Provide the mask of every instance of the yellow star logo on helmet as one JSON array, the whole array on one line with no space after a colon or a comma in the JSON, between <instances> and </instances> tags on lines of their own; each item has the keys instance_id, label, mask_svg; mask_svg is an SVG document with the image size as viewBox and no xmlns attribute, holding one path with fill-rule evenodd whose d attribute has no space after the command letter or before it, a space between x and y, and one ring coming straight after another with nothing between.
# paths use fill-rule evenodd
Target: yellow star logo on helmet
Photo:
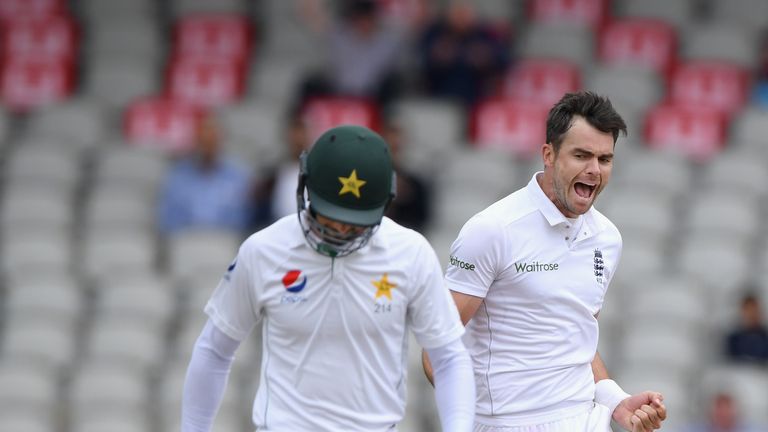
<instances>
[{"instance_id":1,"label":"yellow star logo on helmet","mask_svg":"<svg viewBox=\"0 0 768 432\"><path fill-rule=\"evenodd\" d=\"M354 168L351 173L348 177L338 177L338 179L342 185L342 187L339 192L339 195L343 195L347 193L352 193L356 198L360 198L360 188L366 184L366 181L357 178L357 174Z\"/></svg>"}]
</instances>

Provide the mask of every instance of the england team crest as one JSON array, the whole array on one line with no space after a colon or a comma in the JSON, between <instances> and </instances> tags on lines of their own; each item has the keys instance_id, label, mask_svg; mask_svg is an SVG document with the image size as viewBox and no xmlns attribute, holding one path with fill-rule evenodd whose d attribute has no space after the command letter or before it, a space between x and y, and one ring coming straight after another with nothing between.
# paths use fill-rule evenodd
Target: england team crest
<instances>
[{"instance_id":1,"label":"england team crest","mask_svg":"<svg viewBox=\"0 0 768 432\"><path fill-rule=\"evenodd\" d=\"M604 271L604 262L602 253L600 249L594 249L594 255L593 264L594 274L598 283L602 283L603 279Z\"/></svg>"}]
</instances>

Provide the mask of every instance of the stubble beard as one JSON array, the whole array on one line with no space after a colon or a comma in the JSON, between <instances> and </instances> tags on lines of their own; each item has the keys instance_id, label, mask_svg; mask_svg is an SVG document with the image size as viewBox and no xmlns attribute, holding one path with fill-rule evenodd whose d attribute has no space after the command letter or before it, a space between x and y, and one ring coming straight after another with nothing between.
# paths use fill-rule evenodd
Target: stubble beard
<instances>
[{"instance_id":1,"label":"stubble beard","mask_svg":"<svg viewBox=\"0 0 768 432\"><path fill-rule=\"evenodd\" d=\"M553 187L556 198L558 202L555 203L556 206L563 209L568 212L572 214L579 215L580 213L571 208L567 200L567 188L560 184L559 179L555 171L553 178Z\"/></svg>"}]
</instances>

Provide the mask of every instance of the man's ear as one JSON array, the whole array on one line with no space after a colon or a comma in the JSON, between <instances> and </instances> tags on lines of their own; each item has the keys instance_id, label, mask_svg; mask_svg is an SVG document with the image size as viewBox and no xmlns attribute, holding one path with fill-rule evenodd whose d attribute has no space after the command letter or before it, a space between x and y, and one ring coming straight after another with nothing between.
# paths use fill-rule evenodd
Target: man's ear
<instances>
[{"instance_id":1,"label":"man's ear","mask_svg":"<svg viewBox=\"0 0 768 432\"><path fill-rule=\"evenodd\" d=\"M553 166L556 156L556 152L553 145L548 143L542 145L542 156L543 162L545 167L549 167Z\"/></svg>"}]
</instances>

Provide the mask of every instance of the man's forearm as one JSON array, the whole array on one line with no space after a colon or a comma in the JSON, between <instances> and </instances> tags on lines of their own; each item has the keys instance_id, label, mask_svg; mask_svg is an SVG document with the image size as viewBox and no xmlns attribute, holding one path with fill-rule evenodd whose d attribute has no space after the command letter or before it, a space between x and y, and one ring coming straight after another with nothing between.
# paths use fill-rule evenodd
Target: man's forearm
<instances>
[{"instance_id":1,"label":"man's forearm","mask_svg":"<svg viewBox=\"0 0 768 432\"><path fill-rule=\"evenodd\" d=\"M594 377L594 381L597 382L603 379L610 379L607 369L598 352L597 351L591 363L591 365Z\"/></svg>"},{"instance_id":2,"label":"man's forearm","mask_svg":"<svg viewBox=\"0 0 768 432\"><path fill-rule=\"evenodd\" d=\"M471 360L460 338L442 347L426 350L431 360L433 371L435 387L435 396L443 432L470 432L473 427L475 411L475 386Z\"/></svg>"},{"instance_id":3,"label":"man's forearm","mask_svg":"<svg viewBox=\"0 0 768 432\"><path fill-rule=\"evenodd\" d=\"M224 394L234 355L239 343L225 335L208 320L195 345L185 379L182 401L182 415L181 428L182 432L210 432L213 422Z\"/></svg>"}]
</instances>

